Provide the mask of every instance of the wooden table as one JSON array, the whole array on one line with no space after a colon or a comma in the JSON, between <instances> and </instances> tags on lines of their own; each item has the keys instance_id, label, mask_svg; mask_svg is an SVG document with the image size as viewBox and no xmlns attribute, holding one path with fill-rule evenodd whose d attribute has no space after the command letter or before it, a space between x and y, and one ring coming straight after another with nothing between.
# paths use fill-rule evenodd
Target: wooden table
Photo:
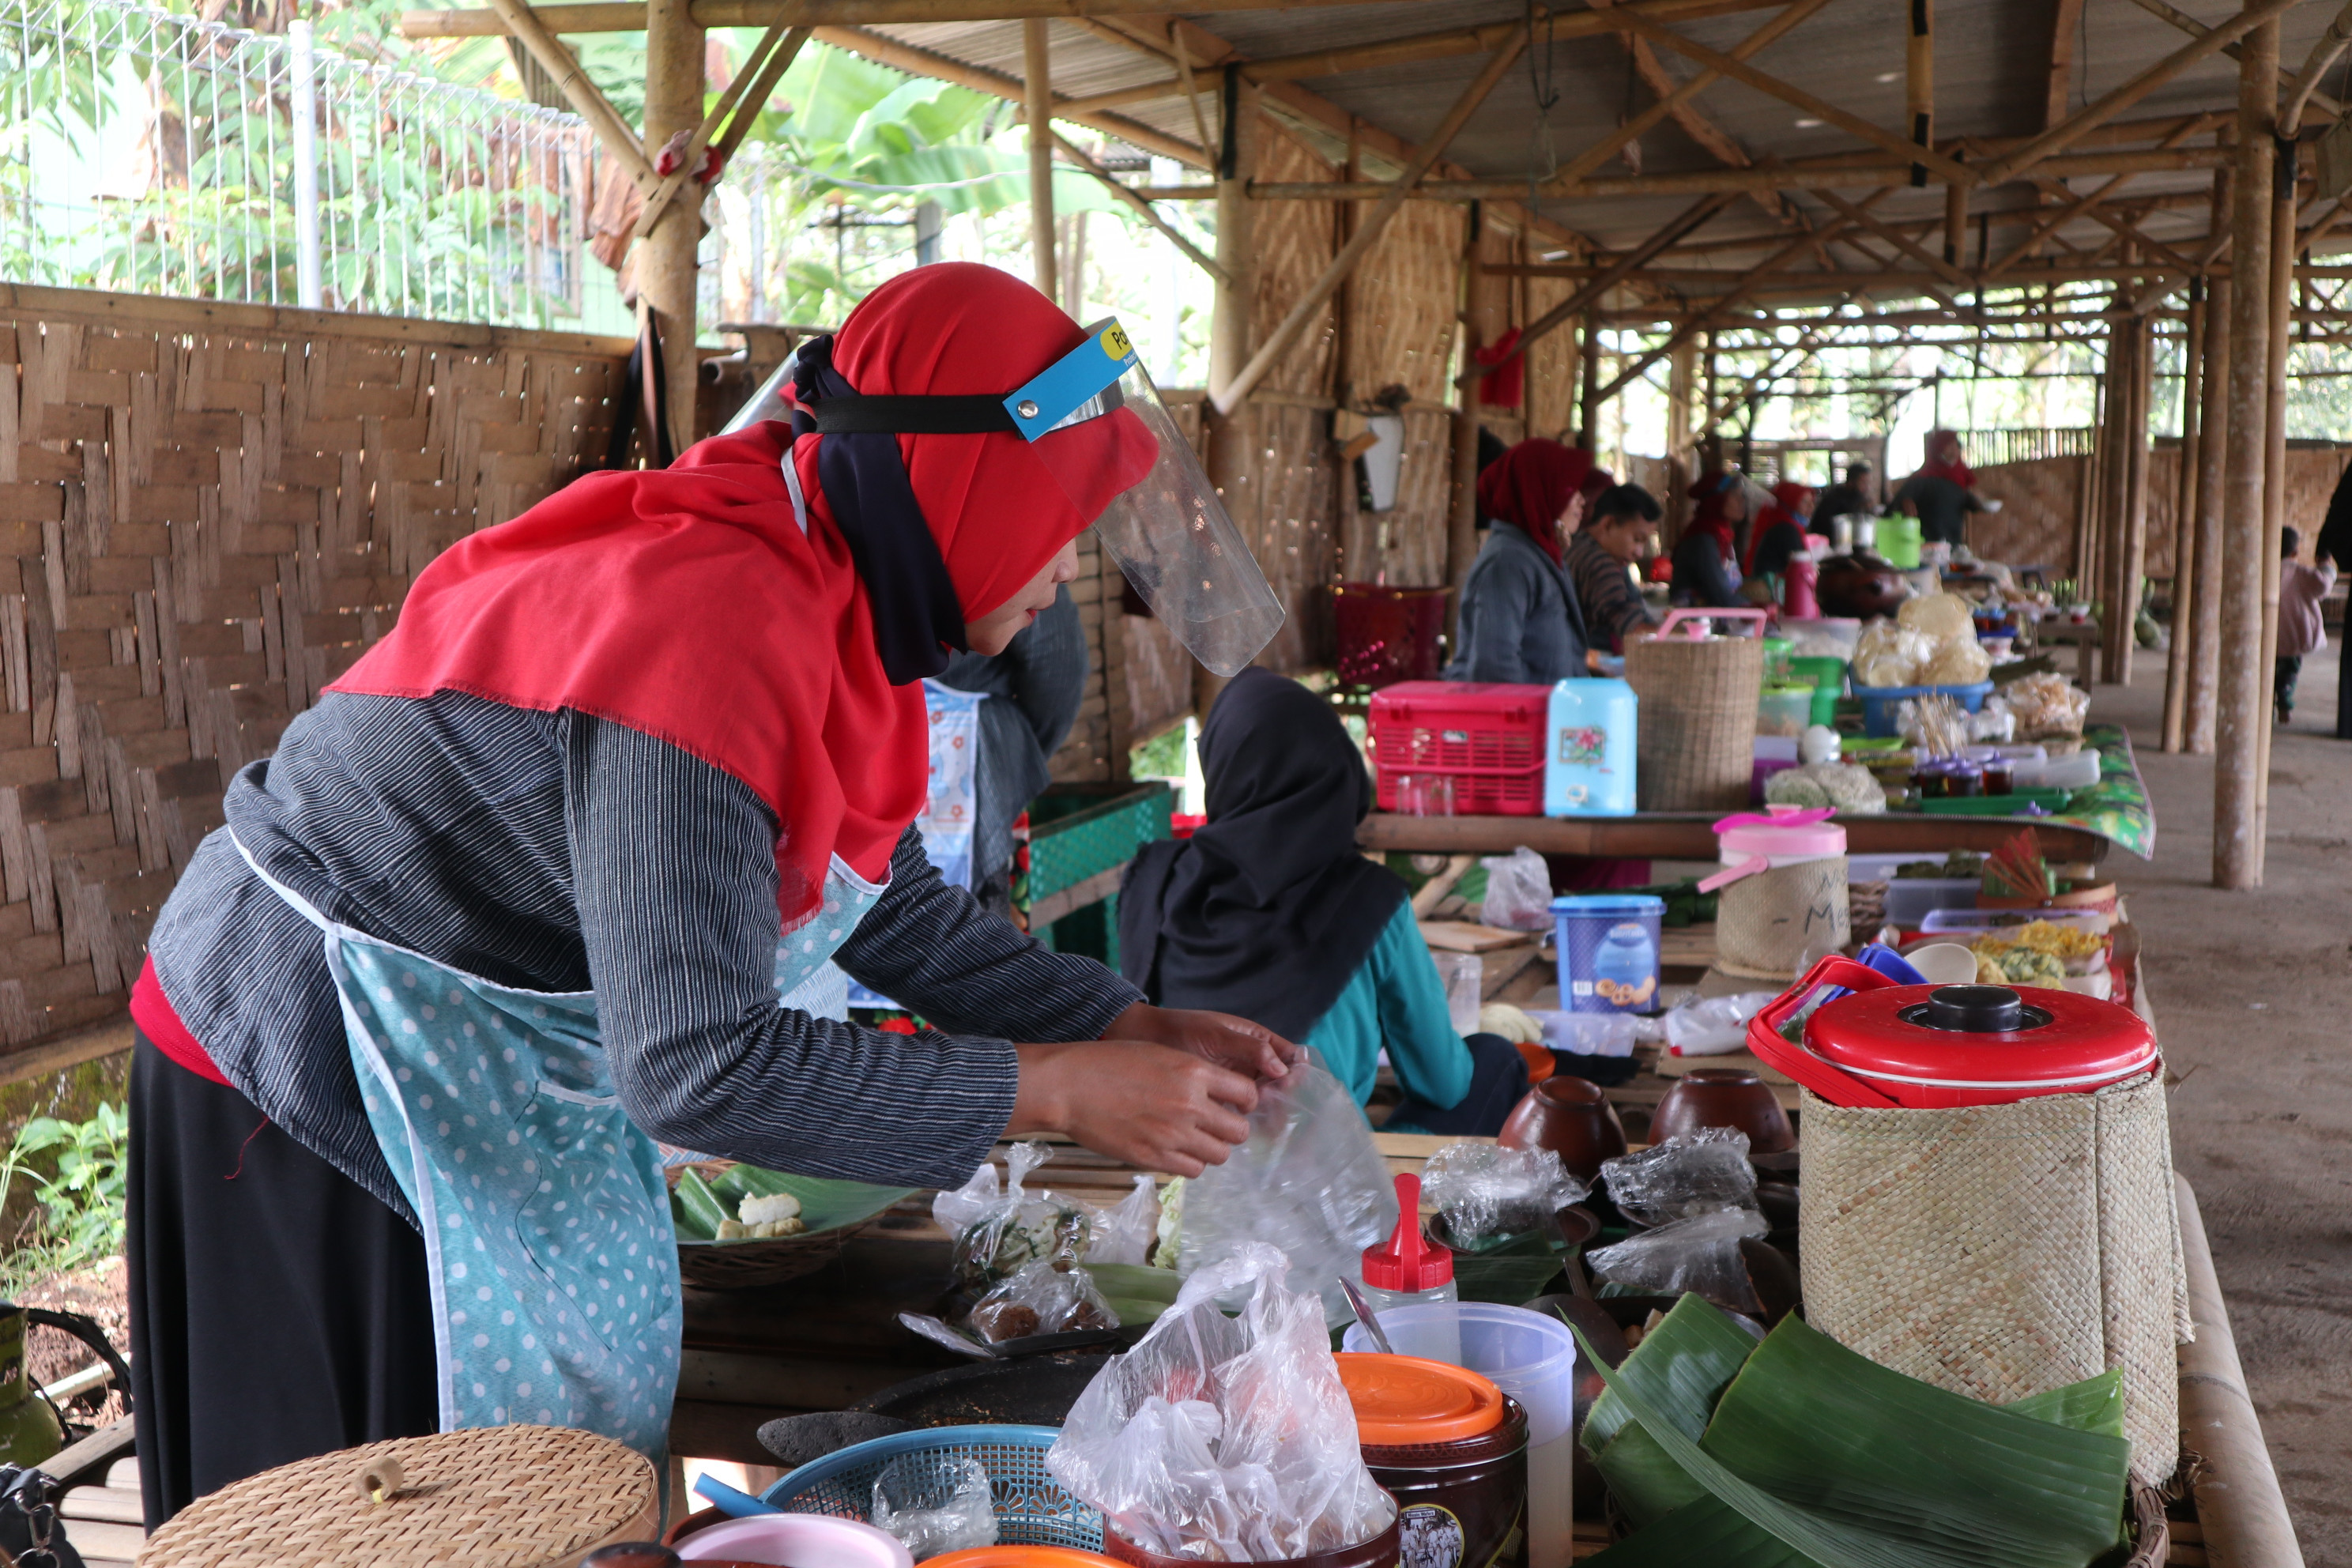
<instances>
[{"instance_id":1,"label":"wooden table","mask_svg":"<svg viewBox=\"0 0 2352 1568\"><path fill-rule=\"evenodd\" d=\"M1712 826L1725 812L1680 814L1643 813L1626 817L1563 818L1508 816L1422 817L1374 812L1360 825L1357 840L1363 848L1382 852L1503 855L1522 845L1544 854L1638 859L1716 860L1718 849ZM1939 853L1955 847L1990 853L2015 836L2021 824L2007 819L1901 813L1865 816L1842 815L1837 820L1846 830L1850 853ZM2035 826L2047 857L2054 861L2100 862L2108 849L2108 839L2084 829L2039 822Z\"/></svg>"},{"instance_id":2,"label":"wooden table","mask_svg":"<svg viewBox=\"0 0 2352 1568\"><path fill-rule=\"evenodd\" d=\"M2036 650L2057 646L2074 645L2077 654L2077 684L2086 692L2094 689L2098 674L2101 658L2101 626L2095 616L2089 621L2077 623L2068 620L2046 620L2036 623L2032 635Z\"/></svg>"}]
</instances>

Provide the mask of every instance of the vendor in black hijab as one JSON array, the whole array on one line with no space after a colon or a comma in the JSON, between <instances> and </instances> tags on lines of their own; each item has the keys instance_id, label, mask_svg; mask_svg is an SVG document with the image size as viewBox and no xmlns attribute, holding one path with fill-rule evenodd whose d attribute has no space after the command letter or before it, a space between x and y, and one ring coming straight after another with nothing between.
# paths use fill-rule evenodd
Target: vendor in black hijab
<instances>
[{"instance_id":1,"label":"vendor in black hijab","mask_svg":"<svg viewBox=\"0 0 2352 1568\"><path fill-rule=\"evenodd\" d=\"M1161 1005L1213 1007L1246 1017L1310 1047L1362 1104L1370 1097L1383 1048L1407 1095L1386 1125L1454 1134L1492 1134L1526 1089L1526 1063L1515 1047L1493 1036L1457 1037L1451 1024L1443 987L1400 879L1357 850L1356 827L1371 806L1371 785L1360 753L1327 701L1286 678L1255 668L1244 670L1219 698L1200 736L1208 820L1190 839L1148 845L1129 868L1119 900L1120 963L1129 979Z\"/></svg>"}]
</instances>

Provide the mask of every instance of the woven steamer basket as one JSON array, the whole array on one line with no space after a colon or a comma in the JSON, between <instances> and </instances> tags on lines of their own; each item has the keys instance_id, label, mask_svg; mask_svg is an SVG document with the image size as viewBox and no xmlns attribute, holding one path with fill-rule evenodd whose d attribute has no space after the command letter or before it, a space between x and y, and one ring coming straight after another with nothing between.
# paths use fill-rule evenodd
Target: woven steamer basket
<instances>
[{"instance_id":1,"label":"woven steamer basket","mask_svg":"<svg viewBox=\"0 0 2352 1568\"><path fill-rule=\"evenodd\" d=\"M1697 612L1680 610L1670 613L1656 637L1627 644L1624 676L1639 700L1637 732L1637 805L1643 811L1736 810L1748 805L1754 767L1754 738L1765 662L1761 637L1692 638L1675 629L1702 616L1762 618L1761 611Z\"/></svg>"},{"instance_id":2,"label":"woven steamer basket","mask_svg":"<svg viewBox=\"0 0 2352 1568\"><path fill-rule=\"evenodd\" d=\"M660 1529L656 1477L646 1458L610 1439L574 1430L521 1425L388 1441L323 1455L263 1472L200 1499L150 1538L137 1558L142 1568L572 1568L585 1552L614 1542L655 1539ZM395 1488L381 1501L370 1500L362 1478L372 1472Z\"/></svg>"},{"instance_id":3,"label":"woven steamer basket","mask_svg":"<svg viewBox=\"0 0 2352 1568\"><path fill-rule=\"evenodd\" d=\"M2163 1486L2179 1458L2177 1344L2192 1337L2171 1170L2165 1089L2156 1074L2087 1094L2052 1094L1957 1110L1843 1109L1807 1092L1803 1098L1804 1180L1801 1186L1801 1271L1808 1322L1874 1362L1947 1389L2000 1405L2120 1367L2133 1477L2145 1485Z\"/></svg>"},{"instance_id":4,"label":"woven steamer basket","mask_svg":"<svg viewBox=\"0 0 2352 1568\"><path fill-rule=\"evenodd\" d=\"M784 1237L749 1239L719 1243L680 1240L678 1249L681 1278L686 1286L710 1290L733 1290L758 1288L785 1282L818 1271L838 1257L846 1239L871 1226L872 1220L832 1230Z\"/></svg>"}]
</instances>

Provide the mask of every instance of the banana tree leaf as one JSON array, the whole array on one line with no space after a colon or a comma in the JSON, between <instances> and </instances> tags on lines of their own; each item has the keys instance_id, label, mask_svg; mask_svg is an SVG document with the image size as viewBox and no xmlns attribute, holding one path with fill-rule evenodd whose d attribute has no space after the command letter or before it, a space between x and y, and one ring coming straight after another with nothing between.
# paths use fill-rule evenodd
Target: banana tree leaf
<instances>
[{"instance_id":1,"label":"banana tree leaf","mask_svg":"<svg viewBox=\"0 0 2352 1568\"><path fill-rule=\"evenodd\" d=\"M1545 1287L1561 1272L1559 1258L1547 1250L1540 1253L1510 1253L1496 1255L1457 1254L1454 1262L1455 1279L1460 1300L1516 1305L1545 1293Z\"/></svg>"},{"instance_id":2,"label":"banana tree leaf","mask_svg":"<svg viewBox=\"0 0 2352 1568\"><path fill-rule=\"evenodd\" d=\"M2083 1568L2121 1539L2130 1445L2118 1436L2084 1431L1942 1390L1879 1365L1791 1317L1769 1334L1720 1399L1702 1443L1706 1453L1747 1482L1822 1520L1900 1540L1918 1563L2002 1564L2004 1568Z\"/></svg>"},{"instance_id":3,"label":"banana tree leaf","mask_svg":"<svg viewBox=\"0 0 2352 1568\"><path fill-rule=\"evenodd\" d=\"M1685 1295L1628 1357L1619 1372L1651 1396L1689 1439L1700 1438L1723 1392L1755 1349L1758 1342L1724 1314L1695 1295ZM1637 1526L1654 1522L1706 1495L1705 1489L1632 1416L1623 1402L1606 1391L1594 1401L1583 1428L1583 1443L1627 1517Z\"/></svg>"},{"instance_id":4,"label":"banana tree leaf","mask_svg":"<svg viewBox=\"0 0 2352 1568\"><path fill-rule=\"evenodd\" d=\"M1701 1492L1696 1499L1584 1562L1579 1568L1820 1568L1812 1560L1780 1541L1716 1499Z\"/></svg>"},{"instance_id":5,"label":"banana tree leaf","mask_svg":"<svg viewBox=\"0 0 2352 1568\"><path fill-rule=\"evenodd\" d=\"M885 1210L917 1189L899 1189L770 1171L740 1164L731 1166L709 1184L706 1190L690 1194L692 1203L673 1194L673 1214L680 1241L714 1243L717 1232L706 1202L714 1197L721 1217L731 1216L743 1196L789 1193L800 1199L806 1233L818 1233L862 1222ZM703 1185L689 1171L679 1178L681 1190L692 1177L698 1189Z\"/></svg>"},{"instance_id":6,"label":"banana tree leaf","mask_svg":"<svg viewBox=\"0 0 2352 1568\"><path fill-rule=\"evenodd\" d=\"M2119 1438L2125 1436L2121 1369L2112 1369L2095 1377L2023 1398L2005 1406L2009 1411L2085 1432L2098 1433Z\"/></svg>"}]
</instances>

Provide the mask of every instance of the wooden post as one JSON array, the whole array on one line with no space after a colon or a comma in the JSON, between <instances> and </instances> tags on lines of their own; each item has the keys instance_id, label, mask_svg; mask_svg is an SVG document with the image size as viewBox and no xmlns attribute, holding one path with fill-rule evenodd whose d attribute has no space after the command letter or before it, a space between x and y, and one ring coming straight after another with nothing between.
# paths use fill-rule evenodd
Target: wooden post
<instances>
[{"instance_id":1,"label":"wooden post","mask_svg":"<svg viewBox=\"0 0 2352 1568\"><path fill-rule=\"evenodd\" d=\"M1669 462L1689 465L1695 437L1693 415L1696 390L1698 344L1686 341L1669 356L1669 400L1666 444Z\"/></svg>"},{"instance_id":2,"label":"wooden post","mask_svg":"<svg viewBox=\"0 0 2352 1568\"><path fill-rule=\"evenodd\" d=\"M1053 188L1052 95L1047 20L1033 17L1023 21L1024 111L1026 121L1033 244L1033 279L1036 288L1049 299L1059 299Z\"/></svg>"},{"instance_id":3,"label":"wooden post","mask_svg":"<svg viewBox=\"0 0 2352 1568\"><path fill-rule=\"evenodd\" d=\"M1601 301L1598 300L1584 315L1580 334L1580 380L1577 439L1588 451L1599 452L1599 397L1601 349L1600 339Z\"/></svg>"},{"instance_id":4,"label":"wooden post","mask_svg":"<svg viewBox=\"0 0 2352 1568\"><path fill-rule=\"evenodd\" d=\"M642 300L653 312L661 340L668 417L675 446L681 451L696 441L695 415L699 366L697 312L697 256L701 228L699 198L690 194L671 203L641 246L635 274ZM650 0L646 15L645 123L643 143L650 157L677 133L694 134L704 119L705 32L692 21L688 0Z\"/></svg>"},{"instance_id":5,"label":"wooden post","mask_svg":"<svg viewBox=\"0 0 2352 1568\"><path fill-rule=\"evenodd\" d=\"M2230 279L2225 276L2210 279L2203 345L2203 408L2200 419L2200 458L2196 509L2195 581L2187 703L2184 720L2186 746L2190 755L2211 755L2216 745L2216 700L2218 688L2224 492L2229 411L2230 324L2232 309ZM2221 232L2231 209L2231 187L2226 169L2216 173L2212 198L2213 229Z\"/></svg>"},{"instance_id":6,"label":"wooden post","mask_svg":"<svg viewBox=\"0 0 2352 1568\"><path fill-rule=\"evenodd\" d=\"M2182 433L2174 495L2170 644L2168 653L2162 746L2169 753L2185 750L2186 716L2196 589L2195 557L2197 502L2200 492L2205 324L2208 308L2204 279L2191 281L2189 311L2182 338Z\"/></svg>"},{"instance_id":7,"label":"wooden post","mask_svg":"<svg viewBox=\"0 0 2352 1568\"><path fill-rule=\"evenodd\" d=\"M2260 672L2263 693L2263 719L2259 726L2254 794L2256 880L2260 881L2266 850L2268 792L2273 731L2273 683L2276 651L2286 481L2285 414L2296 240L2297 143L2281 139L2274 147L2269 291L2269 347L2265 399L2265 478L2262 542L2262 605Z\"/></svg>"},{"instance_id":8,"label":"wooden post","mask_svg":"<svg viewBox=\"0 0 2352 1568\"><path fill-rule=\"evenodd\" d=\"M1475 491L1478 446L1477 383L1465 374L1455 381L1450 450L1452 467L1444 580L1457 589L1453 604L1457 620L1463 585L1478 548ZM1457 293L1462 365L1470 365L1475 352L1484 346L1492 280L1482 278L1479 265L1485 216L1483 203L1472 202L1467 208Z\"/></svg>"},{"instance_id":9,"label":"wooden post","mask_svg":"<svg viewBox=\"0 0 2352 1568\"><path fill-rule=\"evenodd\" d=\"M1934 28L1933 0L1908 0L1909 25L1906 49L1906 102L1909 138L1922 147L1932 147L1934 111ZM1957 264L1958 236L1953 226L1947 224L1945 252L1947 260ZM1926 185L1927 171L1923 163L1914 163L1909 174L1913 186ZM1948 202L1965 202L1965 188L1955 186L1948 190Z\"/></svg>"},{"instance_id":10,"label":"wooden post","mask_svg":"<svg viewBox=\"0 0 2352 1568\"><path fill-rule=\"evenodd\" d=\"M2213 879L2217 887L2243 889L2260 884L2262 867L2257 788L2262 732L2270 725L2269 670L2262 668L2262 605L2267 384L2270 339L2269 288L2279 26L2270 20L2246 33L2242 49L2232 206L2230 405L2226 453L2213 845Z\"/></svg>"},{"instance_id":11,"label":"wooden post","mask_svg":"<svg viewBox=\"0 0 2352 1568\"><path fill-rule=\"evenodd\" d=\"M1333 300L1332 397L1343 408L1353 406L1358 346L1356 335L1356 309L1358 295L1351 276L1342 281ZM1350 114L1346 159L1341 177L1351 183L1361 177L1362 121ZM1333 255L1344 249L1355 230L1357 204L1343 202L1334 204ZM1353 484L1343 481L1342 489L1353 490Z\"/></svg>"},{"instance_id":12,"label":"wooden post","mask_svg":"<svg viewBox=\"0 0 2352 1568\"><path fill-rule=\"evenodd\" d=\"M2147 442L2151 346L2147 318L2137 317L2118 324L2114 340L2119 351L2109 425L2115 442L2110 516L2113 521L2104 561L2107 613L2103 625L2106 681L2127 686L2132 677L2141 579L2145 569Z\"/></svg>"},{"instance_id":13,"label":"wooden post","mask_svg":"<svg viewBox=\"0 0 2352 1568\"><path fill-rule=\"evenodd\" d=\"M1246 540L1255 533L1255 476L1250 427L1255 413L1249 403L1220 414L1213 395L1229 384L1250 358L1254 348L1256 270L1254 241L1255 206L1246 191L1255 174L1261 136L1258 89L1231 66L1224 71L1215 202L1215 257L1223 274L1214 289L1209 346L1208 389L1212 397L1203 405L1206 472ZM1193 673L1195 711L1204 720L1225 681L1196 664Z\"/></svg>"}]
</instances>

